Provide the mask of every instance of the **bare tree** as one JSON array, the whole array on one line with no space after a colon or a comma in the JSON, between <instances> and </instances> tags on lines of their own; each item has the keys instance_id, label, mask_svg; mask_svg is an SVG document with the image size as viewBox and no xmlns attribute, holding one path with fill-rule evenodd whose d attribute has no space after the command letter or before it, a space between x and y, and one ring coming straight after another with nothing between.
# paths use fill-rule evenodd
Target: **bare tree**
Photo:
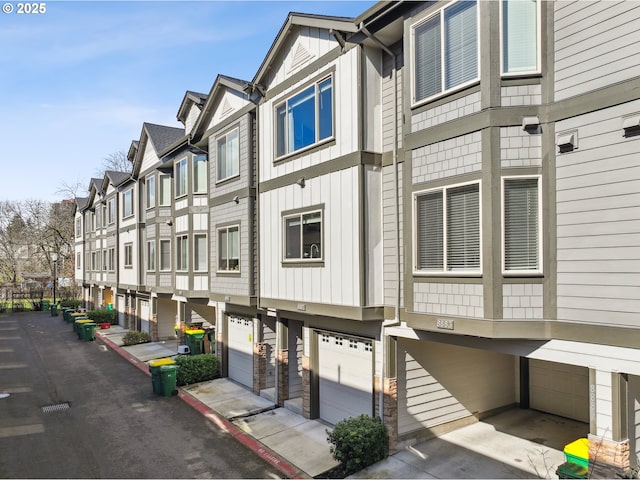
<instances>
[{"instance_id":1,"label":"bare tree","mask_svg":"<svg viewBox=\"0 0 640 480\"><path fill-rule=\"evenodd\" d=\"M96 176L99 178L103 177L106 171L131 172L132 168L132 164L127 157L127 153L123 150L111 153L104 158L100 166L96 171Z\"/></svg>"},{"instance_id":2,"label":"bare tree","mask_svg":"<svg viewBox=\"0 0 640 480\"><path fill-rule=\"evenodd\" d=\"M70 183L66 181L62 181L59 186L56 192L59 195L63 198L76 198L84 196L88 186L79 181L74 183Z\"/></svg>"}]
</instances>

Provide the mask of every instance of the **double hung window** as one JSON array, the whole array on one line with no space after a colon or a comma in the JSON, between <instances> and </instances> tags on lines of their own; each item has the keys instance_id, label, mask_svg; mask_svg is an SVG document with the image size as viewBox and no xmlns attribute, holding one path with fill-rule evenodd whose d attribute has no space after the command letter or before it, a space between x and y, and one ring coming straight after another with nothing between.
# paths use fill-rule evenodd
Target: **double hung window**
<instances>
[{"instance_id":1,"label":"double hung window","mask_svg":"<svg viewBox=\"0 0 640 480\"><path fill-rule=\"evenodd\" d=\"M174 170L175 186L175 194L176 198L180 197L187 194L188 183L187 174L187 158L183 158L175 164Z\"/></svg>"},{"instance_id":2,"label":"double hung window","mask_svg":"<svg viewBox=\"0 0 640 480\"><path fill-rule=\"evenodd\" d=\"M156 240L151 240L147 242L146 263L147 267L147 271L155 271L156 267Z\"/></svg>"},{"instance_id":3,"label":"double hung window","mask_svg":"<svg viewBox=\"0 0 640 480\"><path fill-rule=\"evenodd\" d=\"M159 266L161 271L167 271L171 270L171 247L170 240L160 240L159 246L160 248L160 264Z\"/></svg>"},{"instance_id":4,"label":"double hung window","mask_svg":"<svg viewBox=\"0 0 640 480\"><path fill-rule=\"evenodd\" d=\"M541 208L540 177L505 177L502 182L503 190L503 273L518 274L533 274L542 273L540 262L541 258L540 217Z\"/></svg>"},{"instance_id":5,"label":"double hung window","mask_svg":"<svg viewBox=\"0 0 640 480\"><path fill-rule=\"evenodd\" d=\"M186 271L188 268L188 235L177 236L176 247L176 270L181 271Z\"/></svg>"},{"instance_id":6,"label":"double hung window","mask_svg":"<svg viewBox=\"0 0 640 480\"><path fill-rule=\"evenodd\" d=\"M239 262L239 254L240 246L239 229L238 225L218 228L218 271L239 271L240 267Z\"/></svg>"},{"instance_id":7,"label":"double hung window","mask_svg":"<svg viewBox=\"0 0 640 480\"><path fill-rule=\"evenodd\" d=\"M208 270L207 263L207 236L204 234L194 234L194 271L200 272L204 272Z\"/></svg>"},{"instance_id":8,"label":"double hung window","mask_svg":"<svg viewBox=\"0 0 640 480\"><path fill-rule=\"evenodd\" d=\"M416 194L415 199L416 242L415 257L415 271L423 273L481 273L480 222L480 192L479 183L470 183Z\"/></svg>"},{"instance_id":9,"label":"double hung window","mask_svg":"<svg viewBox=\"0 0 640 480\"><path fill-rule=\"evenodd\" d=\"M317 82L279 104L275 108L276 138L276 157L282 157L318 143L333 136L333 77L329 76Z\"/></svg>"},{"instance_id":10,"label":"double hung window","mask_svg":"<svg viewBox=\"0 0 640 480\"><path fill-rule=\"evenodd\" d=\"M321 261L323 258L322 242L323 232L323 215L322 210L317 210L299 214L291 215L287 215L283 217L284 239L284 260L287 261Z\"/></svg>"},{"instance_id":11,"label":"double hung window","mask_svg":"<svg viewBox=\"0 0 640 480\"><path fill-rule=\"evenodd\" d=\"M539 72L540 33L540 2L536 0L501 0L502 61L502 73L507 74L522 74Z\"/></svg>"},{"instance_id":12,"label":"double hung window","mask_svg":"<svg viewBox=\"0 0 640 480\"><path fill-rule=\"evenodd\" d=\"M159 174L159 206L171 206L171 179L170 175L164 174Z\"/></svg>"},{"instance_id":13,"label":"double hung window","mask_svg":"<svg viewBox=\"0 0 640 480\"><path fill-rule=\"evenodd\" d=\"M133 189L129 189L123 193L123 218L129 217L133 215Z\"/></svg>"},{"instance_id":14,"label":"double hung window","mask_svg":"<svg viewBox=\"0 0 640 480\"><path fill-rule=\"evenodd\" d=\"M193 158L193 181L194 193L207 193L207 165L206 156L202 155L198 155Z\"/></svg>"},{"instance_id":15,"label":"double hung window","mask_svg":"<svg viewBox=\"0 0 640 480\"><path fill-rule=\"evenodd\" d=\"M108 200L107 208L108 206L107 216L108 214L108 224L110 225L114 223L115 223L116 212L115 209L115 200L116 199L112 198Z\"/></svg>"},{"instance_id":16,"label":"double hung window","mask_svg":"<svg viewBox=\"0 0 640 480\"><path fill-rule=\"evenodd\" d=\"M464 86L479 79L478 20L478 8L477 1L461 1L454 3L414 26L412 31L414 72L413 81L413 102L415 103Z\"/></svg>"},{"instance_id":17,"label":"double hung window","mask_svg":"<svg viewBox=\"0 0 640 480\"><path fill-rule=\"evenodd\" d=\"M124 245L124 266L129 268L133 266L133 244L131 243L127 243L125 244Z\"/></svg>"},{"instance_id":18,"label":"double hung window","mask_svg":"<svg viewBox=\"0 0 640 480\"><path fill-rule=\"evenodd\" d=\"M239 129L237 127L217 140L217 180L220 181L239 175Z\"/></svg>"},{"instance_id":19,"label":"double hung window","mask_svg":"<svg viewBox=\"0 0 640 480\"><path fill-rule=\"evenodd\" d=\"M155 207L156 201L156 185L155 176L149 176L146 180L146 207L151 208Z\"/></svg>"}]
</instances>

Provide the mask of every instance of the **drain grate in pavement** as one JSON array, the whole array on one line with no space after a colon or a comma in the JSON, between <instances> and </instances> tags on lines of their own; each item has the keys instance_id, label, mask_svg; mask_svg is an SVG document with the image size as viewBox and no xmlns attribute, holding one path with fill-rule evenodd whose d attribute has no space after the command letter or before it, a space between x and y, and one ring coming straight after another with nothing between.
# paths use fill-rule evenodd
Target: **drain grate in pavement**
<instances>
[{"instance_id":1,"label":"drain grate in pavement","mask_svg":"<svg viewBox=\"0 0 640 480\"><path fill-rule=\"evenodd\" d=\"M41 407L44 414L45 413L51 413L66 410L70 408L70 404L65 402L66 403L62 403L51 405Z\"/></svg>"}]
</instances>

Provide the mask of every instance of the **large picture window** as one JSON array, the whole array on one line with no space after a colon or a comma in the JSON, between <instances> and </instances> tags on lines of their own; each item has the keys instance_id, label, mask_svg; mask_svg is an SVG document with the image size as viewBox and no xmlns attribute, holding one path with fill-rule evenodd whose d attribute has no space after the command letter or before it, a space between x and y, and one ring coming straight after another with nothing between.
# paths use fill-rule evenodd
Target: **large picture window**
<instances>
[{"instance_id":1,"label":"large picture window","mask_svg":"<svg viewBox=\"0 0 640 480\"><path fill-rule=\"evenodd\" d=\"M314 84L276 106L275 111L276 133L276 156L281 157L318 143L333 136L333 77L331 76Z\"/></svg>"},{"instance_id":2,"label":"large picture window","mask_svg":"<svg viewBox=\"0 0 640 480\"><path fill-rule=\"evenodd\" d=\"M219 181L234 177L239 175L239 129L236 128L217 140L217 180Z\"/></svg>"},{"instance_id":3,"label":"large picture window","mask_svg":"<svg viewBox=\"0 0 640 480\"><path fill-rule=\"evenodd\" d=\"M291 215L287 215L283 217L284 227L284 260L289 261L293 260L300 261L319 261L323 259L322 239L323 235L323 215L321 210L317 210L299 214Z\"/></svg>"},{"instance_id":4,"label":"large picture window","mask_svg":"<svg viewBox=\"0 0 640 480\"><path fill-rule=\"evenodd\" d=\"M187 168L187 158L184 158L179 161L175 163L174 169L175 187L175 194L176 198L180 197L187 194L188 185Z\"/></svg>"},{"instance_id":5,"label":"large picture window","mask_svg":"<svg viewBox=\"0 0 640 480\"><path fill-rule=\"evenodd\" d=\"M240 241L239 234L239 225L218 228L218 271L239 271L240 267L239 260Z\"/></svg>"},{"instance_id":6,"label":"large picture window","mask_svg":"<svg viewBox=\"0 0 640 480\"><path fill-rule=\"evenodd\" d=\"M515 274L520 273L529 274L542 272L540 261L541 260L540 215L541 210L540 177L503 177L503 246L504 250L503 261L503 272Z\"/></svg>"},{"instance_id":7,"label":"large picture window","mask_svg":"<svg viewBox=\"0 0 640 480\"><path fill-rule=\"evenodd\" d=\"M463 86L479 79L478 46L478 7L476 1L458 1L413 27L413 44L414 84L413 101L418 102Z\"/></svg>"},{"instance_id":8,"label":"large picture window","mask_svg":"<svg viewBox=\"0 0 640 480\"><path fill-rule=\"evenodd\" d=\"M502 48L502 73L507 74L539 73L539 51L540 45L539 22L539 0L503 0L501 4Z\"/></svg>"},{"instance_id":9,"label":"large picture window","mask_svg":"<svg viewBox=\"0 0 640 480\"><path fill-rule=\"evenodd\" d=\"M415 255L415 268L416 272L433 273L453 272L458 273L480 273L481 268L480 243L480 201L479 182L445 188L416 194L415 199L416 244Z\"/></svg>"}]
</instances>

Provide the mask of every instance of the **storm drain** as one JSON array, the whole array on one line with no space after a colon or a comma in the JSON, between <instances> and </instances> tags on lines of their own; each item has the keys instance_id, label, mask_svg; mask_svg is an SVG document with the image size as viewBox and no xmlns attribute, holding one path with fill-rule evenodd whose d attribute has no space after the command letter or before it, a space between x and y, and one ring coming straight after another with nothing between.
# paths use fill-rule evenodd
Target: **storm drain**
<instances>
[{"instance_id":1,"label":"storm drain","mask_svg":"<svg viewBox=\"0 0 640 480\"><path fill-rule=\"evenodd\" d=\"M62 411L67 410L70 408L70 404L65 402L66 403L62 403L51 405L41 407L44 414L45 413L50 413Z\"/></svg>"}]
</instances>

